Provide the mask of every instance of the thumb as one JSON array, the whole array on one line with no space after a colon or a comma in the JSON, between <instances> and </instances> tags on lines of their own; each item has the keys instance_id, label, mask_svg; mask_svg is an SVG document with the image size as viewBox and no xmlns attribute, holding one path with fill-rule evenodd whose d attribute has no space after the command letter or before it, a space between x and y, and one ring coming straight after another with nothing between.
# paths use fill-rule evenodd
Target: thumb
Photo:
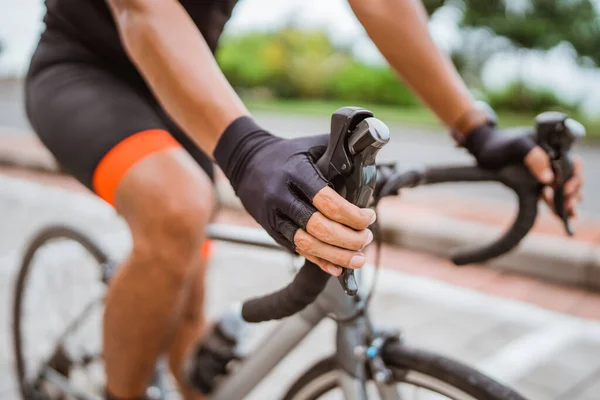
<instances>
[{"instance_id":1,"label":"thumb","mask_svg":"<svg viewBox=\"0 0 600 400\"><path fill-rule=\"evenodd\" d=\"M540 146L536 146L528 153L524 160L525 165L526 165L534 176L542 183L546 185L550 185L554 180L554 174L551 167L550 160L549 156L547 154Z\"/></svg>"}]
</instances>

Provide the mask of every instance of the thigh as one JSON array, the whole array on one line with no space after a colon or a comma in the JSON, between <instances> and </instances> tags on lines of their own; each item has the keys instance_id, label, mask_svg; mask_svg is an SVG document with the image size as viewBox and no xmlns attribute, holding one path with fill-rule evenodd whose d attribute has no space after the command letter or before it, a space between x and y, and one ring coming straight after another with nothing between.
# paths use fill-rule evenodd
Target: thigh
<instances>
[{"instance_id":1,"label":"thigh","mask_svg":"<svg viewBox=\"0 0 600 400\"><path fill-rule=\"evenodd\" d=\"M56 158L62 167L85 185L113 205L117 186L130 169L141 160L159 151L182 146L191 152L196 161L212 179L212 161L164 116L155 100L150 96L112 73L92 64L77 62L58 62L37 70L26 82L26 108L31 123L36 133Z\"/></svg>"}]
</instances>

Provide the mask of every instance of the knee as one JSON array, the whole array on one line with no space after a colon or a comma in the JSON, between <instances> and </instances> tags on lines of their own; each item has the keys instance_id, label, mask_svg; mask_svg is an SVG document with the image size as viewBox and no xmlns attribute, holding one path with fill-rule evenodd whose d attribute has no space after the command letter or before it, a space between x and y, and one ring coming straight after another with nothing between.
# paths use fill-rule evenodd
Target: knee
<instances>
[{"instance_id":1,"label":"knee","mask_svg":"<svg viewBox=\"0 0 600 400\"><path fill-rule=\"evenodd\" d=\"M143 223L138 225L136 229L132 229L134 245L134 254L140 257L147 258L156 262L166 263L176 268L180 265L184 266L196 259L200 251L200 247L205 236L205 229L213 213L215 202L212 187L208 187L203 190L185 191L166 193L148 209Z\"/></svg>"}]
</instances>

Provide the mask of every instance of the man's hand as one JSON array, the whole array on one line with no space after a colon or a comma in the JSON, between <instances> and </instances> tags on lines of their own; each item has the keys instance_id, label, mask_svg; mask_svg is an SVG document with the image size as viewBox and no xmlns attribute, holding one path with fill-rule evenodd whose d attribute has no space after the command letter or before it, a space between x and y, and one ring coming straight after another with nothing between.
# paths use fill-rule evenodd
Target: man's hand
<instances>
[{"instance_id":1,"label":"man's hand","mask_svg":"<svg viewBox=\"0 0 600 400\"><path fill-rule=\"evenodd\" d=\"M479 165L485 168L495 169L514 162L523 162L537 179L546 186L543 192L543 197L546 203L553 209L553 203L555 178L551 166L549 156L541 147L537 146L530 133L519 131L500 131L489 123L478 127L468 134L463 145L470 153L474 155ZM574 157L574 166L573 175L565 185L564 189L566 208L570 216L574 218L577 214L575 206L582 200L583 170L583 165L580 158Z\"/></svg>"},{"instance_id":2,"label":"man's hand","mask_svg":"<svg viewBox=\"0 0 600 400\"><path fill-rule=\"evenodd\" d=\"M330 135L320 135L288 140L277 137L263 130L250 117L241 117L229 125L219 140L214 153L215 159L230 181L235 191L246 209L263 228L280 244L289 250L297 252L334 276L341 275L340 267L357 268L364 266L365 259L362 249L372 241L373 235L367 228L376 218L373 210L360 208L350 203L335 192L314 164L326 149Z\"/></svg>"},{"instance_id":3,"label":"man's hand","mask_svg":"<svg viewBox=\"0 0 600 400\"><path fill-rule=\"evenodd\" d=\"M543 191L543 198L550 208L554 208L553 200L554 196L554 190L553 185L555 180L547 153L540 147L536 145L526 156L524 162L538 180L546 185ZM571 218L577 218L576 205L582 201L583 171L583 164L580 158L576 156L573 159L573 175L566 183L564 187L565 202L566 208Z\"/></svg>"},{"instance_id":4,"label":"man's hand","mask_svg":"<svg viewBox=\"0 0 600 400\"><path fill-rule=\"evenodd\" d=\"M335 276L339 276L341 272L340 266L351 268L358 268L364 266L365 258L361 250L373 240L373 234L367 227L375 221L376 215L372 209L361 209L347 201L329 187L324 187L315 196L312 201L317 210L310 218L306 225L306 230L298 229L294 237L294 243L298 253L319 266L324 270Z\"/></svg>"}]
</instances>

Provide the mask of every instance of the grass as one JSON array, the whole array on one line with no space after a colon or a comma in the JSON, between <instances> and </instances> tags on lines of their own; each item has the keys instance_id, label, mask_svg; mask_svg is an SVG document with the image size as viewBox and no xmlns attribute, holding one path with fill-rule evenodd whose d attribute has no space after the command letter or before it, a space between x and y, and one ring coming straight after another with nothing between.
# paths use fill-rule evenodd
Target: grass
<instances>
[{"instance_id":1,"label":"grass","mask_svg":"<svg viewBox=\"0 0 600 400\"><path fill-rule=\"evenodd\" d=\"M343 101L303 100L281 100L277 99L269 100L250 98L244 98L244 102L251 111L262 111L304 115L327 116L340 107L351 105L359 105L373 112L377 117L385 122L394 122L417 126L443 129L441 124L430 110L424 107L402 108L391 106L368 104L349 104ZM500 127L527 126L532 126L536 115L530 114L522 114L506 112L499 112ZM574 117L586 126L588 139L600 142L600 120L592 121Z\"/></svg>"}]
</instances>

